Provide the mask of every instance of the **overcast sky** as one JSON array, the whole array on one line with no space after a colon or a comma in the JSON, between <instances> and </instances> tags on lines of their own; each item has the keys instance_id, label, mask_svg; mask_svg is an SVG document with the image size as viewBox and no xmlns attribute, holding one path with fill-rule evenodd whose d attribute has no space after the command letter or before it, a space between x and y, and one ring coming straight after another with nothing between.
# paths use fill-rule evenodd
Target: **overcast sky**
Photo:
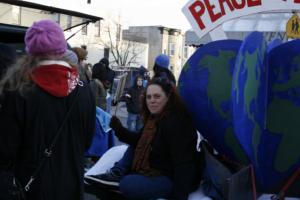
<instances>
[{"instance_id":1,"label":"overcast sky","mask_svg":"<svg viewBox=\"0 0 300 200\"><path fill-rule=\"evenodd\" d=\"M146 25L144 26L153 25L160 25L165 26L171 28L176 28L184 30L188 30L191 27L188 22L186 18L183 14L181 10L188 1L189 0L91 0L91 4L87 4L87 0L23 0L46 5L67 9L99 16L105 19L110 17L108 16L116 16L120 15L121 22L125 27L129 26Z\"/></svg>"},{"instance_id":2,"label":"overcast sky","mask_svg":"<svg viewBox=\"0 0 300 200\"><path fill-rule=\"evenodd\" d=\"M181 10L184 5L189 1L187 0L107 0L103 1L99 0L91 0L93 5L95 2L102 12L106 12L105 15L113 14L117 15L120 14L121 20L125 26L143 25L160 25L172 28L178 28L183 30L187 30L191 27L188 22L186 18L183 14Z\"/></svg>"}]
</instances>

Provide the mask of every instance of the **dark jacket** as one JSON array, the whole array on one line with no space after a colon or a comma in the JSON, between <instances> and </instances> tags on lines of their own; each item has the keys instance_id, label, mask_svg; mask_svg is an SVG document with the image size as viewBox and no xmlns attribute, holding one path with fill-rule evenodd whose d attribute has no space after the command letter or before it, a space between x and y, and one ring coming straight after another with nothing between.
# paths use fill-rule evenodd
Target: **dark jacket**
<instances>
[{"instance_id":1,"label":"dark jacket","mask_svg":"<svg viewBox=\"0 0 300 200\"><path fill-rule=\"evenodd\" d=\"M140 98L143 92L144 92L144 88L145 87L141 86L134 85L133 87L129 88L128 92L126 93L131 96L125 98L126 102L127 110L129 113L135 114L139 114L140 113L141 105L141 100Z\"/></svg>"},{"instance_id":2,"label":"dark jacket","mask_svg":"<svg viewBox=\"0 0 300 200\"><path fill-rule=\"evenodd\" d=\"M175 77L172 72L168 69L160 67L157 65L155 65L153 69L154 71L154 77L152 78L157 78L161 77L169 79L174 85L175 87L176 85L176 81Z\"/></svg>"},{"instance_id":3,"label":"dark jacket","mask_svg":"<svg viewBox=\"0 0 300 200\"><path fill-rule=\"evenodd\" d=\"M83 86L78 86L68 95L64 97L57 97L50 94L38 86L34 85L32 89L22 96L17 92L7 92L2 103L2 107L0 111L0 170L6 167L8 163L14 163L14 167L13 171L23 186L27 183L39 164L43 155L45 148L50 144L65 116L78 90L78 95L70 115L63 128L63 130L57 141L51 158L45 163L33 184L27 198L31 200L67 200L65 199L79 200L83 199L83 161L85 149L89 147L94 132L95 116L95 102L90 88L87 84Z\"/></svg>"},{"instance_id":4,"label":"dark jacket","mask_svg":"<svg viewBox=\"0 0 300 200\"><path fill-rule=\"evenodd\" d=\"M192 191L194 179L195 178L196 152L197 134L195 129L192 124L191 119L185 113L173 112L168 114L158 122L156 135L153 142L152 150L150 154L150 165L154 168L161 171L165 175L171 178L174 182L173 198L177 200L185 200L188 198L188 194ZM140 135L130 133L129 131L124 129L121 133L116 133L119 139L122 141L132 145L136 145L139 139Z\"/></svg>"},{"instance_id":5,"label":"dark jacket","mask_svg":"<svg viewBox=\"0 0 300 200\"><path fill-rule=\"evenodd\" d=\"M111 89L114 80L115 74L115 72L111 69L109 67L109 63L107 59L101 59L100 61L93 66L92 71L92 77L93 79L97 79L101 81L105 87L107 89Z\"/></svg>"},{"instance_id":6,"label":"dark jacket","mask_svg":"<svg viewBox=\"0 0 300 200\"><path fill-rule=\"evenodd\" d=\"M106 111L107 104L106 102L107 92L103 84L100 80L96 79L92 79L89 84L90 84L92 90L95 97L96 106L100 107L102 110Z\"/></svg>"}]
</instances>

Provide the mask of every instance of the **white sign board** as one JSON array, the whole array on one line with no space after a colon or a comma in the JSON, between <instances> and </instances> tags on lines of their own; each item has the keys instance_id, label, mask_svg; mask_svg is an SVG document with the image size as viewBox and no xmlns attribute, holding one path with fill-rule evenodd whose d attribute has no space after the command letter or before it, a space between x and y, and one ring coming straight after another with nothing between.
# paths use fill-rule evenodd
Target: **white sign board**
<instances>
[{"instance_id":1,"label":"white sign board","mask_svg":"<svg viewBox=\"0 0 300 200\"><path fill-rule=\"evenodd\" d=\"M185 15L192 26L192 27L199 37L202 38L206 34L213 30L220 25L227 21L244 16L263 12L274 11L285 11L300 10L300 0L190 0L184 7L182 10Z\"/></svg>"}]
</instances>

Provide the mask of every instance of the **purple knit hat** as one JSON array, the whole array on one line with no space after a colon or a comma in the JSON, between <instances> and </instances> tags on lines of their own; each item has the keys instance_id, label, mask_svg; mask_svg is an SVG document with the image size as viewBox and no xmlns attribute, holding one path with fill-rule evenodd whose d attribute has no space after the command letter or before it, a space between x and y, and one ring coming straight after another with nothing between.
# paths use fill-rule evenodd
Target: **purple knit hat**
<instances>
[{"instance_id":1,"label":"purple knit hat","mask_svg":"<svg viewBox=\"0 0 300 200\"><path fill-rule=\"evenodd\" d=\"M40 20L42 21L35 22L26 32L25 38L26 50L29 54L33 55L37 55L41 56L46 55L63 55L66 51L67 47L67 43L65 39L63 31L59 25L53 21L49 20Z\"/></svg>"}]
</instances>

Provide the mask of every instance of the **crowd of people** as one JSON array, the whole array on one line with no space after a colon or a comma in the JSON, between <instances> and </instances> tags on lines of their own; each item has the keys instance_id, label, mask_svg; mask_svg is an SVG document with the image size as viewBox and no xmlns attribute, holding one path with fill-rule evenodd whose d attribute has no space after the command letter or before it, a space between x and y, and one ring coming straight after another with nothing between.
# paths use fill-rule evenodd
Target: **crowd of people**
<instances>
[{"instance_id":1,"label":"crowd of people","mask_svg":"<svg viewBox=\"0 0 300 200\"><path fill-rule=\"evenodd\" d=\"M114 71L109 68L109 59L103 58L93 66L84 63L88 53L83 47L68 49L62 28L56 23L49 20L42 20L33 24L27 31L25 37L25 42L27 54L18 59L13 49L5 45L0 46L1 71L0 88L0 177L4 176L10 173L23 187L27 186L25 193L27 199L34 200L50 200L83 199L84 183L84 153L88 149L94 134L96 105L102 109L107 110L107 95L112 85L114 77ZM127 127L124 127L116 116L112 116L110 126L120 141L127 143L129 147L124 155L107 173L91 176L89 180L115 182L123 196L128 199L150 199L161 198L181 200L186 200L189 194L195 187L197 134L189 114L176 89L176 80L169 68L169 57L162 54L156 57L154 67L154 75L151 80L144 69L136 78L132 86L124 95L128 113ZM8 193L0 180L0 198Z\"/></svg>"}]
</instances>

